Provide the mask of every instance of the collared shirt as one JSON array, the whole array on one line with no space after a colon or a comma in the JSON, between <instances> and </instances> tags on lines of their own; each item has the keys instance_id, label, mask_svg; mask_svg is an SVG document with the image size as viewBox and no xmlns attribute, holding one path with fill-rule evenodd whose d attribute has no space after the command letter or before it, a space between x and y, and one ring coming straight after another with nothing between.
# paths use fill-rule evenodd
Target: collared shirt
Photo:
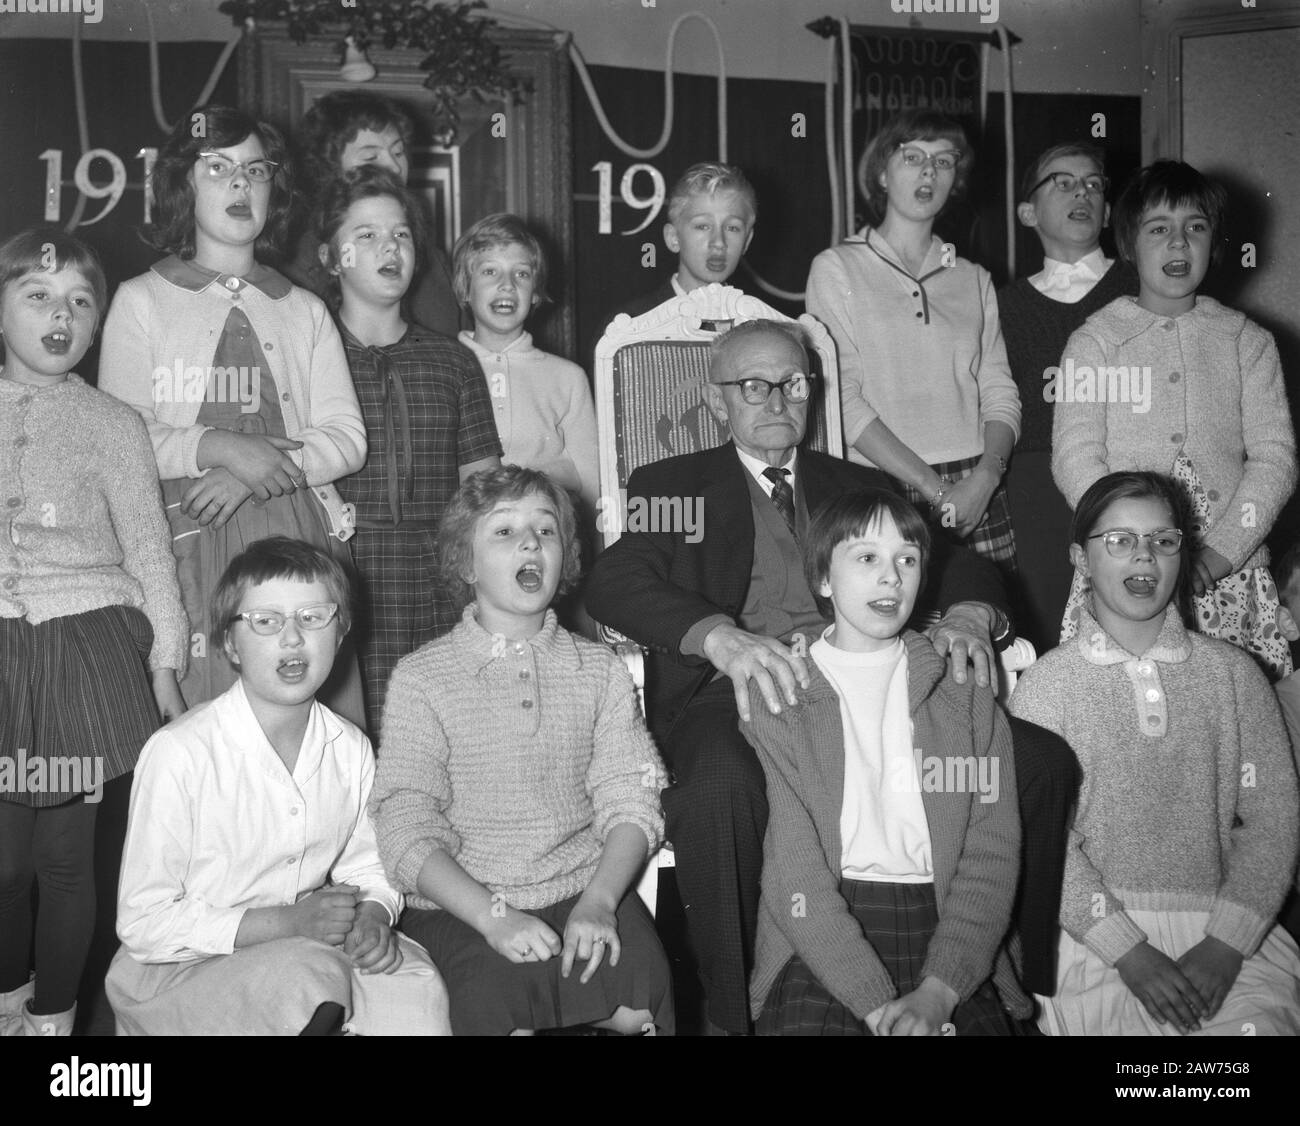
<instances>
[{"instance_id":1,"label":"collared shirt","mask_svg":"<svg viewBox=\"0 0 1300 1126\"><path fill-rule=\"evenodd\" d=\"M1073 263L1067 263L1048 257L1044 259L1044 268L1029 278L1029 283L1038 291L1061 303L1073 304L1083 299L1113 265L1113 260L1106 258L1099 247Z\"/></svg>"},{"instance_id":2,"label":"collared shirt","mask_svg":"<svg viewBox=\"0 0 1300 1126\"><path fill-rule=\"evenodd\" d=\"M764 474L769 467L767 462L742 451L737 447L736 452L742 464L767 496L771 496L775 482ZM795 489L797 468L797 449L781 467L789 472L786 478L792 489Z\"/></svg>"},{"instance_id":3,"label":"collared shirt","mask_svg":"<svg viewBox=\"0 0 1300 1126\"><path fill-rule=\"evenodd\" d=\"M251 709L241 679L222 696L157 732L145 747L135 773L119 891L118 935L134 958L142 962L179 962L232 952L243 915L248 909L288 906L328 883L359 886L361 898L379 902L396 922L403 901L385 877L366 805L374 778L374 755L364 734L318 703L314 703L292 775L271 745Z\"/></svg>"},{"instance_id":4,"label":"collared shirt","mask_svg":"<svg viewBox=\"0 0 1300 1126\"><path fill-rule=\"evenodd\" d=\"M827 326L838 352L843 425L849 460L865 465L873 464L854 445L869 425L879 417L902 443L930 465L982 455L985 428L992 421L1002 422L1019 435L1020 396L1010 372L991 275L981 267L955 255L954 249L934 235L919 274L914 276L878 231L869 229L816 256L807 281L807 310Z\"/></svg>"}]
</instances>

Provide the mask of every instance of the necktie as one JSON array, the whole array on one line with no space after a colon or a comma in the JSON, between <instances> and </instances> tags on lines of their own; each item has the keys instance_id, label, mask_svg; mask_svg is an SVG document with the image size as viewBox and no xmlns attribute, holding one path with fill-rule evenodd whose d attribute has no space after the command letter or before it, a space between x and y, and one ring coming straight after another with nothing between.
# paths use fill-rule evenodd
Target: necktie
<instances>
[{"instance_id":1,"label":"necktie","mask_svg":"<svg viewBox=\"0 0 1300 1126\"><path fill-rule=\"evenodd\" d=\"M786 479L790 471L784 468L768 467L762 473L773 484L771 499L787 526L792 536L797 539L795 528L796 519L793 492L792 487Z\"/></svg>"}]
</instances>

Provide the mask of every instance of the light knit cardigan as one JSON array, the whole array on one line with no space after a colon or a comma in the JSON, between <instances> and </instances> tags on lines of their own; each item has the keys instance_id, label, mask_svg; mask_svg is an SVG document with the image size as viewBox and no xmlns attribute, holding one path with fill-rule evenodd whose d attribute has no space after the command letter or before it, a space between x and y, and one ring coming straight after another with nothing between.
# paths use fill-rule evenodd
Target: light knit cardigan
<instances>
[{"instance_id":1,"label":"light knit cardigan","mask_svg":"<svg viewBox=\"0 0 1300 1126\"><path fill-rule=\"evenodd\" d=\"M878 416L904 444L929 464L967 459L983 453L985 423L1003 421L1018 437L1020 421L1019 394L1011 373L999 322L997 300L991 276L985 269L954 254L934 235L919 279L913 279L887 242L871 228L817 255L807 281L807 310L825 324L837 347L844 434L850 460L863 465L873 465L853 444Z\"/></svg>"},{"instance_id":2,"label":"light knit cardigan","mask_svg":"<svg viewBox=\"0 0 1300 1126\"><path fill-rule=\"evenodd\" d=\"M1120 297L1090 317L1069 339L1060 364L1093 369L1123 367L1149 370L1150 408L1135 411L1132 402L1057 401L1053 419L1052 472L1069 505L1075 506L1088 487L1109 472L1147 469L1168 474L1180 449L1190 458L1209 497L1211 518L1203 541L1239 569L1268 564L1264 540L1297 482L1296 446L1277 348L1270 334L1241 314L1207 297L1197 297L1194 309L1174 319L1149 312L1130 297Z\"/></svg>"},{"instance_id":3,"label":"light knit cardigan","mask_svg":"<svg viewBox=\"0 0 1300 1126\"><path fill-rule=\"evenodd\" d=\"M764 767L770 813L766 835L754 968L750 985L751 1012L757 1017L774 982L790 956L796 952L822 984L860 1020L898 994L891 978L839 892L845 748L839 697L814 662L810 662L810 687L798 692L798 704L772 716L757 689L751 686L751 720L740 725ZM986 755L998 760L998 799L985 803L972 791L922 792L930 836L939 922L927 948L923 972L947 983L965 1002L991 974L1003 1004L1017 1017L1027 1017L1032 1009L1000 947L1008 930L1019 870L1020 823L1010 730L989 689L979 689L973 678L959 686L947 675L945 662L923 636L907 630L908 690L914 742L923 755L967 762Z\"/></svg>"},{"instance_id":4,"label":"light knit cardigan","mask_svg":"<svg viewBox=\"0 0 1300 1126\"><path fill-rule=\"evenodd\" d=\"M484 373L503 450L502 464L515 464L543 471L563 487L576 490L594 513L600 492L595 407L586 375L580 366L534 347L531 335L526 332L498 353L479 344L470 332L460 332L459 339L476 355Z\"/></svg>"},{"instance_id":5,"label":"light knit cardigan","mask_svg":"<svg viewBox=\"0 0 1300 1126\"><path fill-rule=\"evenodd\" d=\"M1274 922L1294 870L1300 836L1296 774L1277 701L1265 678L1248 655L1230 644L1187 632L1171 604L1155 644L1141 658L1127 652L1084 611L1077 638L1045 654L1020 678L1010 704L1013 714L1060 734L1075 752L1085 773L1067 851L1061 913L1062 927L1110 965L1147 937L1124 908L1158 911L1209 911L1206 931L1250 958Z\"/></svg>"},{"instance_id":6,"label":"light knit cardigan","mask_svg":"<svg viewBox=\"0 0 1300 1126\"><path fill-rule=\"evenodd\" d=\"M119 604L143 610L155 634L149 660L151 669L174 669L183 676L188 648L188 621L183 609L153 455L144 425L135 412L71 374L61 383L39 389L0 377L0 618L24 617L33 624Z\"/></svg>"},{"instance_id":7,"label":"light knit cardigan","mask_svg":"<svg viewBox=\"0 0 1300 1126\"><path fill-rule=\"evenodd\" d=\"M308 486L323 486L360 469L366 458L366 431L339 334L324 304L311 293L294 286L274 271L260 265L248 276L254 281L234 295L214 277L205 285L192 281L199 268L171 257L119 286L106 319L100 365L100 388L136 409L146 422L155 451L158 476L165 480L202 476L196 460L199 441L210 427L197 424L202 396L175 395L167 374L181 368L211 366L231 308L242 308L262 345L264 361L278 385L286 434L304 445L287 453L305 474Z\"/></svg>"},{"instance_id":8,"label":"light knit cardigan","mask_svg":"<svg viewBox=\"0 0 1300 1126\"><path fill-rule=\"evenodd\" d=\"M658 797L667 777L638 709L631 679L620 657L607 648L565 631L548 610L543 628L529 640L509 642L478 625L472 603L455 629L400 660L393 673L386 698L377 775L369 806L375 821L380 854L390 879L415 907L430 909L439 906L418 893L418 877L427 857L443 848L470 876L518 910L550 906L584 891L594 874L607 836L619 823L640 827L653 851L662 840L663 818Z\"/></svg>"}]
</instances>

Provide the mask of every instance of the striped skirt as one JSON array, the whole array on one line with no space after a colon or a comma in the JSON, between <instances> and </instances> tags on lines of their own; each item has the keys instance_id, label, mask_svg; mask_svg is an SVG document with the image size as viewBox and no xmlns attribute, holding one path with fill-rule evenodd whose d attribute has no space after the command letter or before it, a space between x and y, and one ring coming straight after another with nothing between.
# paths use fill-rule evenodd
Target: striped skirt
<instances>
[{"instance_id":1,"label":"striped skirt","mask_svg":"<svg viewBox=\"0 0 1300 1126\"><path fill-rule=\"evenodd\" d=\"M933 883L894 883L841 879L839 891L902 996L921 984L927 948L939 921ZM767 996L756 1025L757 1035L796 1036L872 1036L867 1026L825 988L799 956L794 954L782 969ZM1013 1029L990 980L984 982L969 999L956 1007L950 1021L955 1035L1012 1035Z\"/></svg>"},{"instance_id":2,"label":"striped skirt","mask_svg":"<svg viewBox=\"0 0 1300 1126\"><path fill-rule=\"evenodd\" d=\"M110 606L78 614L55 618L33 625L24 618L0 618L0 799L38 808L60 805L96 788L133 770L143 745L160 724L147 665L153 639L152 625L140 610L124 606Z\"/></svg>"},{"instance_id":3,"label":"striped skirt","mask_svg":"<svg viewBox=\"0 0 1300 1126\"><path fill-rule=\"evenodd\" d=\"M946 535L997 564L1005 576L1015 576L1018 572L1016 560L1016 546L1005 482L1000 482L993 493L986 511L980 521L964 540L957 538L955 530L944 528L941 521L942 514L936 514L935 520ZM946 482L952 483L971 475L981 460L978 456L957 461L935 464L930 467ZM928 513L930 498L906 483L899 481L898 485L908 500L919 508L923 514Z\"/></svg>"}]
</instances>

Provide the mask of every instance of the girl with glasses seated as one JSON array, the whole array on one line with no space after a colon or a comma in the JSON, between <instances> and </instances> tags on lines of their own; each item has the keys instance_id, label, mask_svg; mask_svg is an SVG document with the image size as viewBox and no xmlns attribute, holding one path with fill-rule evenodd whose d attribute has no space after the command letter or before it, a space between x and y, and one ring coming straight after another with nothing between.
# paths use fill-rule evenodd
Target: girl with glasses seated
<instances>
[{"instance_id":1,"label":"girl with glasses seated","mask_svg":"<svg viewBox=\"0 0 1300 1126\"><path fill-rule=\"evenodd\" d=\"M1147 471L1105 475L1084 493L1075 511L1070 552L1075 569L1090 585L1077 636L1043 656L1021 677L1011 700L1012 713L1064 736L1079 758L1084 773L1065 866L1055 997L1041 997L1040 1027L1047 1034L1132 1035L1300 1035L1300 960L1294 940L1274 921L1294 873L1298 839L1297 782L1280 710L1264 675L1240 649L1184 629L1175 598L1190 572L1192 555L1184 496L1175 480Z\"/></svg>"},{"instance_id":2,"label":"girl with glasses seated","mask_svg":"<svg viewBox=\"0 0 1300 1126\"><path fill-rule=\"evenodd\" d=\"M859 184L878 223L816 257L807 282L807 309L826 324L837 345L845 437L851 461L882 469L900 482L909 500L930 511L939 530L985 555L1011 575L1015 570L1014 536L1002 481L1020 426L1020 403L1002 338L991 274L957 255L956 248L933 233L935 221L965 190L973 157L961 126L933 111L913 110L893 117L869 144L858 167Z\"/></svg>"},{"instance_id":3,"label":"girl with glasses seated","mask_svg":"<svg viewBox=\"0 0 1300 1126\"><path fill-rule=\"evenodd\" d=\"M214 647L222 649L239 678L227 692L159 732L145 747L135 774L119 892L118 934L123 943L108 974L107 991L122 1031L139 1035L323 1035L344 1028L360 1034L449 1035L447 994L425 951L393 930L403 901L384 875L367 806L375 769L370 743L359 729L315 700L351 623L350 587L344 571L326 552L300 541L272 536L235 557L218 584L213 603Z\"/></svg>"},{"instance_id":4,"label":"girl with glasses seated","mask_svg":"<svg viewBox=\"0 0 1300 1126\"><path fill-rule=\"evenodd\" d=\"M1052 473L1067 502L1075 505L1089 486L1110 471L1147 470L1172 474L1183 490L1193 515L1185 529L1192 541L1190 581L1197 630L1246 648L1274 681L1291 673L1290 647L1278 628L1279 601L1265 540L1297 482L1296 446L1278 350L1271 334L1241 314L1198 292L1210 267L1222 255L1227 196L1223 188L1183 162L1161 160L1138 172L1116 202L1114 227L1121 258L1135 266L1140 285L1137 297L1119 297L1091 316L1070 337L1061 360L1053 421ZM1083 604L1082 578L1076 577L1062 624L1062 641L1074 636Z\"/></svg>"},{"instance_id":5,"label":"girl with glasses seated","mask_svg":"<svg viewBox=\"0 0 1300 1126\"><path fill-rule=\"evenodd\" d=\"M209 105L184 118L160 151L152 176L153 205L149 241L168 257L119 287L106 320L99 386L137 410L149 429L171 531L191 640L188 672L179 687L189 707L216 698L235 682L233 669L205 641L217 625L206 617L217 582L227 565L247 544L277 534L305 540L348 562L351 518L332 482L362 467L366 452L366 431L338 333L324 303L265 264L283 240L292 190L286 147L277 130L235 109ZM359 723L363 720L360 677L349 645L321 696L334 710Z\"/></svg>"}]
</instances>

